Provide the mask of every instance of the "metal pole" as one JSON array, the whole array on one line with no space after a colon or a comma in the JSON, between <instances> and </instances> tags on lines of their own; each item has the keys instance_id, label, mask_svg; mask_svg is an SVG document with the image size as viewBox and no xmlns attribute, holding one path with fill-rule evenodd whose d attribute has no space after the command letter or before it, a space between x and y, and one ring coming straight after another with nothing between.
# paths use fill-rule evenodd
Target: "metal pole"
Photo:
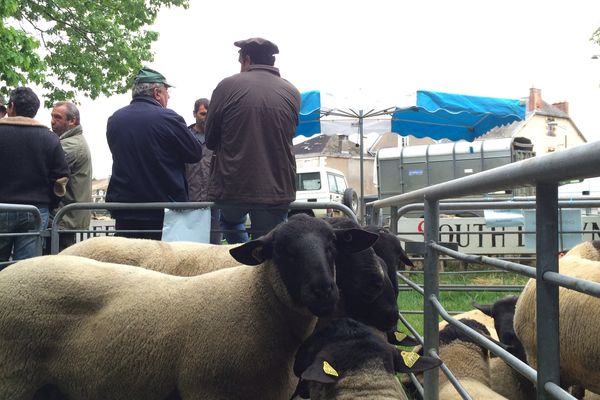
<instances>
[{"instance_id":1,"label":"metal pole","mask_svg":"<svg viewBox=\"0 0 600 400\"><path fill-rule=\"evenodd\" d=\"M364 128L363 123L364 123L363 116L363 111L362 108L359 112L358 122L359 126L359 136L360 159L360 187L359 210L359 221L363 224L365 220L364 193L364 165L363 167L364 158L363 151L364 153L363 132Z\"/></svg>"},{"instance_id":2,"label":"metal pole","mask_svg":"<svg viewBox=\"0 0 600 400\"><path fill-rule=\"evenodd\" d=\"M558 183L539 183L536 187L536 241L537 263L536 291L537 299L536 303L537 361L538 371L537 400L551 399L550 395L546 393L545 384L550 381L560 385L559 364L560 357L559 334L559 307L558 286L543 279L546 271L558 272Z\"/></svg>"},{"instance_id":3,"label":"metal pole","mask_svg":"<svg viewBox=\"0 0 600 400\"><path fill-rule=\"evenodd\" d=\"M425 256L424 271L424 354L430 354L430 350L434 350L438 354L439 341L438 312L431 299L433 297L437 298L439 293L438 262L438 251L427 245ZM424 208L425 232L425 243L438 242L439 232L439 201L425 198ZM424 400L438 400L439 394L439 383L438 368L424 372L424 383L425 393Z\"/></svg>"}]
</instances>

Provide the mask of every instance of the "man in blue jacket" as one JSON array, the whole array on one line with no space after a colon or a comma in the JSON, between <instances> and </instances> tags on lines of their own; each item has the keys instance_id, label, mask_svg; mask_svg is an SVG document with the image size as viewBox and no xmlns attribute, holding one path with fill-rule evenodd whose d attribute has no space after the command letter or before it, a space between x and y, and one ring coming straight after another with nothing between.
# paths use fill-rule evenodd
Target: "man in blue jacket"
<instances>
[{"instance_id":1,"label":"man in blue jacket","mask_svg":"<svg viewBox=\"0 0 600 400\"><path fill-rule=\"evenodd\" d=\"M143 202L188 202L188 191L185 173L185 164L200 161L202 148L187 127L183 118L172 110L167 108L170 86L163 75L149 68L142 68L135 78L131 104L115 112L107 121L107 141L113 157L112 172L107 191L106 201L138 203ZM164 215L162 210L147 210L115 210L111 213L116 222L116 230L162 230ZM122 232L120 236L161 240L161 232Z\"/></svg>"}]
</instances>

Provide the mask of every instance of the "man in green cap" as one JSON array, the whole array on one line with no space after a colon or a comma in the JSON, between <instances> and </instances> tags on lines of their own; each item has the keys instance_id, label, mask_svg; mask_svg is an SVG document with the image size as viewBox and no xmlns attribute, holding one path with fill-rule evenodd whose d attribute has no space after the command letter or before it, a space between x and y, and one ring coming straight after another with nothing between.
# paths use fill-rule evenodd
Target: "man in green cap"
<instances>
[{"instance_id":1,"label":"man in green cap","mask_svg":"<svg viewBox=\"0 0 600 400\"><path fill-rule=\"evenodd\" d=\"M107 120L107 141L113 157L112 172L107 190L106 201L135 203L150 202L188 202L188 187L185 174L185 164L199 161L202 154L201 146L187 127L183 118L172 110L167 108L170 85L161 73L146 67L141 69L135 78L132 93L133 99L129 105L118 110ZM116 230L157 230L160 232L129 232L117 233L121 236L153 239L160 240L164 216L163 210L115 210L110 213L116 221Z\"/></svg>"}]
</instances>

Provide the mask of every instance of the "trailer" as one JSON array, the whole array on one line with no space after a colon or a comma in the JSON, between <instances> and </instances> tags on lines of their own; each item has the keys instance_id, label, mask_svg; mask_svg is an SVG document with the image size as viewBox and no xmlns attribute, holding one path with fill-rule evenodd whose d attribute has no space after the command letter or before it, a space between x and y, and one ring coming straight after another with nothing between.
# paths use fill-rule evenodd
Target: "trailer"
<instances>
[{"instance_id":1,"label":"trailer","mask_svg":"<svg viewBox=\"0 0 600 400\"><path fill-rule=\"evenodd\" d=\"M378 190L378 198L382 199L459 178L535 156L533 145L529 139L521 137L492 139L469 142L465 141L380 149L376 159ZM529 196L534 194L533 188L506 189L502 194L516 196Z\"/></svg>"}]
</instances>

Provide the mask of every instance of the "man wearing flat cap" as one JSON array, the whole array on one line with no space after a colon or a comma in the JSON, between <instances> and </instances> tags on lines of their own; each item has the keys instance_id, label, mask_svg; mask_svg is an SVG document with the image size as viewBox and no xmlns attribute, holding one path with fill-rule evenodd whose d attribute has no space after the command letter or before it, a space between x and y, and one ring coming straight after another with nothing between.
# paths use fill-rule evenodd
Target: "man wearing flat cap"
<instances>
[{"instance_id":1,"label":"man wearing flat cap","mask_svg":"<svg viewBox=\"0 0 600 400\"><path fill-rule=\"evenodd\" d=\"M300 106L300 94L296 87L281 77L278 69L274 67L275 56L280 51L275 44L263 38L253 38L233 43L239 48L239 60L242 72L222 80L213 92L206 122L206 146L215 151L208 191L208 199L221 204L221 226L229 243L239 243L249 240L244 224L249 213L254 238L266 233L287 218L287 207L295 198L295 185L296 167L292 141L297 126Z\"/></svg>"},{"instance_id":2,"label":"man wearing flat cap","mask_svg":"<svg viewBox=\"0 0 600 400\"><path fill-rule=\"evenodd\" d=\"M150 68L142 68L135 78L132 93L133 99L129 105L118 110L107 120L107 141L113 157L112 172L107 190L106 201L135 203L150 202L188 202L188 189L185 172L185 164L199 161L202 153L201 146L189 130L183 118L172 110L166 108L169 97L168 90L171 86L162 74ZM116 221L116 230L162 230L164 215L162 210L152 210L115 210L110 213ZM145 238L160 240L162 232L120 232L119 236Z\"/></svg>"}]
</instances>

